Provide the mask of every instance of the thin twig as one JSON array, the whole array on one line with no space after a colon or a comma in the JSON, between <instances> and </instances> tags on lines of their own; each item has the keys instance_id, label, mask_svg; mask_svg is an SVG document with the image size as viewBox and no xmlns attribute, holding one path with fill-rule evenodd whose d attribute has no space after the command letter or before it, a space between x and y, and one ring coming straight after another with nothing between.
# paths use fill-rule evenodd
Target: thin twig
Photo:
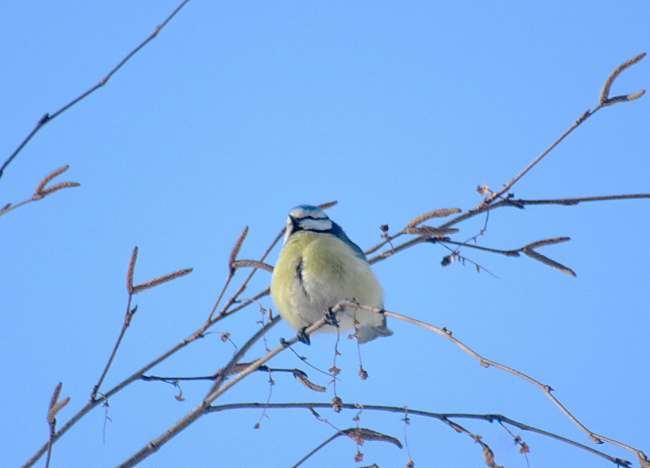
<instances>
[{"instance_id":1,"label":"thin twig","mask_svg":"<svg viewBox=\"0 0 650 468\"><path fill-rule=\"evenodd\" d=\"M608 95L610 87L617 76L625 69L641 60L645 56L645 52L623 63L613 70L606 79L599 98L599 104L592 110L587 110L554 142L517 175L509 181L499 190L491 194L483 200L482 205L489 205L495 200L500 198L505 193L552 150L567 136L588 118L596 113L601 108L619 102L637 99L643 95L644 91L630 94L624 97L620 97L609 99Z\"/></svg>"},{"instance_id":2,"label":"thin twig","mask_svg":"<svg viewBox=\"0 0 650 468\"><path fill-rule=\"evenodd\" d=\"M50 463L54 436L56 432L55 428L56 424L56 415L63 407L67 405L71 398L67 397L59 401L59 396L62 388L62 384L60 381L55 388L50 401L46 418L49 428L49 439L47 445L47 455L45 467L48 468Z\"/></svg>"},{"instance_id":3,"label":"thin twig","mask_svg":"<svg viewBox=\"0 0 650 468\"><path fill-rule=\"evenodd\" d=\"M203 334L208 327L212 324L213 315L225 292L231 281L234 276L236 270L233 266L235 259L248 232L248 227L247 225L240 234L233 247L228 262L229 268L227 277L223 284L220 292L218 295L214 305L209 314L204 324L197 332L197 334Z\"/></svg>"},{"instance_id":4,"label":"thin twig","mask_svg":"<svg viewBox=\"0 0 650 468\"><path fill-rule=\"evenodd\" d=\"M20 144L16 149L3 164L0 168L0 179L5 169L31 139L44 125L58 116L98 89L105 85L108 80L135 54L157 36L158 32L164 28L167 24L189 0L184 0L162 23L156 27L152 34L148 37L130 52L98 83L94 86L52 114L45 113L39 120L34 128Z\"/></svg>"},{"instance_id":5,"label":"thin twig","mask_svg":"<svg viewBox=\"0 0 650 468\"><path fill-rule=\"evenodd\" d=\"M613 103L612 101L619 102L637 99L645 93L645 90L641 90L624 96L617 96L613 98L609 98L609 93L614 80L619 76L621 72L638 62L646 56L646 53L642 53L624 62L615 68L607 78L604 83L599 97L600 104L609 105Z\"/></svg>"},{"instance_id":6,"label":"thin twig","mask_svg":"<svg viewBox=\"0 0 650 468\"><path fill-rule=\"evenodd\" d=\"M46 188L45 185L51 181L55 177L66 171L69 167L69 165L65 165L45 175L37 185L32 196L32 197L15 204L7 203L0 211L0 215L4 214L23 205L43 198L63 188L80 186L80 183L68 181L58 183Z\"/></svg>"},{"instance_id":7,"label":"thin twig","mask_svg":"<svg viewBox=\"0 0 650 468\"><path fill-rule=\"evenodd\" d=\"M233 270L244 267L251 267L267 271L272 273L274 268L267 263L255 260L235 260L231 264Z\"/></svg>"},{"instance_id":8,"label":"thin twig","mask_svg":"<svg viewBox=\"0 0 650 468\"><path fill-rule=\"evenodd\" d=\"M402 448L401 442L395 438L367 428L354 427L346 429L339 430L332 435L307 454L291 467L296 468L321 449L340 436L346 436L354 440L360 446L365 440L370 440L390 442L400 448Z\"/></svg>"},{"instance_id":9,"label":"thin twig","mask_svg":"<svg viewBox=\"0 0 650 468\"><path fill-rule=\"evenodd\" d=\"M201 329L201 332L213 325L223 318L242 308L229 309L236 302L239 295L243 292L254 275L258 270L255 266L238 289L228 300L216 317L214 314L228 285L234 274L232 263L229 267L229 275L213 307L210 312L207 320ZM283 228L263 253L259 261L263 262L273 248L283 237L285 229ZM269 294L271 288L267 288L255 296L254 300ZM235 261L235 266L237 266Z\"/></svg>"},{"instance_id":10,"label":"thin twig","mask_svg":"<svg viewBox=\"0 0 650 468\"><path fill-rule=\"evenodd\" d=\"M126 286L128 297L126 309L121 329L117 339L108 360L98 381L93 388L90 397L91 402L95 401L99 389L110 367L127 329L130 324L131 320L137 309L137 306L131 309L131 304L133 296L137 293L184 275L190 273L192 269L179 270L169 274L161 276L145 282L133 285L133 281L134 271L138 253L137 245L132 252L127 268L126 282Z\"/></svg>"},{"instance_id":11,"label":"thin twig","mask_svg":"<svg viewBox=\"0 0 650 468\"><path fill-rule=\"evenodd\" d=\"M236 260L244 240L249 229L247 225L242 231L236 241L231 251L228 261L232 273L234 273L234 269L233 264Z\"/></svg>"},{"instance_id":12,"label":"thin twig","mask_svg":"<svg viewBox=\"0 0 650 468\"><path fill-rule=\"evenodd\" d=\"M219 388L225 377L219 376L215 382L208 396L187 414L158 437L147 444L122 463L118 468L127 468L135 465L156 451L169 440L206 413L211 402L226 391L251 373L256 371L260 366L277 354L287 348L281 345L255 361L246 369L229 380L226 384ZM279 322L279 315L259 331L246 343L251 345L258 340L273 326ZM225 368L223 376L227 375L229 368L233 366L249 347L245 345L238 352L235 356ZM290 342L292 343L298 341L296 336Z\"/></svg>"},{"instance_id":13,"label":"thin twig","mask_svg":"<svg viewBox=\"0 0 650 468\"><path fill-rule=\"evenodd\" d=\"M498 208L507 207L521 208L526 205L557 205L572 206L584 202L631 199L650 199L650 193L643 193L639 194L627 194L548 199L525 200L521 199L502 199L495 203L472 209L438 226L440 230L459 223L484 212L488 212ZM415 245L426 242L432 242L429 236L418 236L410 239L400 244L393 245L388 249L368 259L370 264L374 264ZM503 250L484 247L474 244L459 242L446 238L444 240L436 239L435 242L469 247L475 249L482 250L509 256L519 256L520 250ZM393 240L406 234L406 228L387 239L367 250L367 254L377 251Z\"/></svg>"},{"instance_id":14,"label":"thin twig","mask_svg":"<svg viewBox=\"0 0 650 468\"><path fill-rule=\"evenodd\" d=\"M521 252L527 256L558 270L575 277L576 273L569 268L533 250L534 248L563 242L570 240L570 237L556 237L558 238L545 239L539 240L528 244L520 248L511 250L503 250L485 247L479 245L463 242L457 242L449 239L439 240L429 240L432 242L443 244L448 244L480 250L512 257L519 257Z\"/></svg>"},{"instance_id":15,"label":"thin twig","mask_svg":"<svg viewBox=\"0 0 650 468\"><path fill-rule=\"evenodd\" d=\"M185 269L177 270L171 273L158 277L152 279L138 284L133 287L133 293L135 294L151 288L174 279L188 274L194 270L191 268L187 268Z\"/></svg>"},{"instance_id":16,"label":"thin twig","mask_svg":"<svg viewBox=\"0 0 650 468\"><path fill-rule=\"evenodd\" d=\"M100 376L98 381L94 386L90 396L90 401L92 402L96 401L96 397L100 387L110 367L115 356L133 315L137 311L137 306L131 310L131 303L133 296L133 291L128 296L126 310L121 329L107 362Z\"/></svg>"},{"instance_id":17,"label":"thin twig","mask_svg":"<svg viewBox=\"0 0 650 468\"><path fill-rule=\"evenodd\" d=\"M162 354L133 373L128 377L109 390L102 393L102 397L88 402L57 431L52 441L55 442L59 439L82 418L97 406L110 397L114 395L134 382L140 380L141 376L203 335L197 332L193 332L188 336ZM246 300L229 311L229 313L234 313L247 307L259 299L269 294L269 287L262 291L252 298ZM45 442L23 466L22 468L27 468L31 467L46 453L49 442ZM214 319L213 324L218 320Z\"/></svg>"},{"instance_id":18,"label":"thin twig","mask_svg":"<svg viewBox=\"0 0 650 468\"><path fill-rule=\"evenodd\" d=\"M233 385L255 370L274 355L280 352L285 348L281 347L273 350L263 357L256 361L244 371L229 381L222 387L218 388L215 392L207 397L203 404L208 403L208 397L212 402ZM183 341L130 377L122 382L105 394L106 397L117 392L141 376L144 372L171 355L195 339L197 337L193 335ZM170 429L171 432L167 435L163 436L155 441L156 442L147 454L151 453L159 448L161 444L168 440L198 417L205 412L199 406L190 414L188 414L189 418L185 418ZM248 300L230 309L231 306L244 288L242 286L235 294L222 310L220 314L212 319L211 324L215 322L224 316L229 315L251 304L254 300ZM80 418L97 404L97 401L90 402L79 412L55 435L55 440L59 437ZM427 240L426 238L414 238L400 246L400 250ZM464 214L439 227L440 229L446 225L455 224L476 214L476 213L470 213L470 216L464 216L468 213ZM268 288L255 296L258 298L268 294ZM311 330L323 325L324 319L309 329ZM496 365L490 361L483 360L482 363ZM31 461L35 462L42 453L37 455ZM276 317L270 325L277 323L278 317ZM502 201L502 198L499 202L492 204L492 208ZM388 243L389 241L398 236L394 236L388 239ZM294 338L289 342L293 343L297 340ZM250 278L256 270L254 270L249 277ZM217 306L218 302L215 305L215 311ZM639 450L637 453L643 454ZM133 457L129 460L134 461ZM265 254L270 250L271 246ZM491 208L486 208L484 211ZM137 453L134 457L138 455ZM399 234L403 235L404 233Z\"/></svg>"},{"instance_id":19,"label":"thin twig","mask_svg":"<svg viewBox=\"0 0 650 468\"><path fill-rule=\"evenodd\" d=\"M235 355L225 367L221 370L208 394L202 402L161 435L142 448L118 467L123 468L132 467L156 451L169 440L206 413L211 403L224 393L276 355L298 341L298 335L282 343L282 344L251 363L247 368L243 370L224 384L225 379L233 368L253 344L259 340L268 330L279 322L280 317L276 316L253 336L248 341ZM326 317L324 317L303 331L307 334L311 334L326 324ZM343 301L332 308L332 313L335 314L343 310L348 301Z\"/></svg>"},{"instance_id":20,"label":"thin twig","mask_svg":"<svg viewBox=\"0 0 650 468\"><path fill-rule=\"evenodd\" d=\"M292 466L292 468L296 468L297 467L309 458L315 453L335 439L339 436L342 435L340 432L337 432L331 436L316 447L311 451L308 453L296 463Z\"/></svg>"},{"instance_id":21,"label":"thin twig","mask_svg":"<svg viewBox=\"0 0 650 468\"><path fill-rule=\"evenodd\" d=\"M630 451L640 458L646 456L643 452L628 445L620 442L600 435L593 432L588 429L569 412L552 393L551 387L540 382L517 370L483 357L459 340L452 336L450 331L404 315L389 311L372 308L362 305L358 305L359 308L373 311L417 325L426 328L435 332L451 341L480 362L483 367L493 366L517 376L531 383L541 389L554 404L579 428L594 442L599 444L605 441Z\"/></svg>"},{"instance_id":22,"label":"thin twig","mask_svg":"<svg viewBox=\"0 0 650 468\"><path fill-rule=\"evenodd\" d=\"M549 199L526 200L520 199L513 199L495 204L494 203L493 207L511 204L512 205L518 205L522 207L526 205L551 205L555 204L560 205L576 205L582 202L605 201L611 200L634 199L646 199L650 198L650 193L643 193L641 194L631 194L611 195L567 198Z\"/></svg>"}]
</instances>

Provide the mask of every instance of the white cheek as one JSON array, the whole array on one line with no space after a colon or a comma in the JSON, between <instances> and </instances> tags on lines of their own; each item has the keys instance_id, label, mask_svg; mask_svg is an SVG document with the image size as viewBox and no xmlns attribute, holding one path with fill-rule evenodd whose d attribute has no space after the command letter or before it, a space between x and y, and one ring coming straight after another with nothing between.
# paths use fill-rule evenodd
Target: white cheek
<instances>
[{"instance_id":1,"label":"white cheek","mask_svg":"<svg viewBox=\"0 0 650 468\"><path fill-rule=\"evenodd\" d=\"M320 231L329 231L332 227L332 222L328 219L302 219L299 223L301 228L305 230Z\"/></svg>"}]
</instances>

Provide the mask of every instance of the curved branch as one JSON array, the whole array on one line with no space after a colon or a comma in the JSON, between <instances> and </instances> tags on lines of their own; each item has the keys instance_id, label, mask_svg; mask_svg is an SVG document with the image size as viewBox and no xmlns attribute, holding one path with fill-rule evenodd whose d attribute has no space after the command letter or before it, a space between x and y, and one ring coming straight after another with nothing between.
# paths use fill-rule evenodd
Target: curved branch
<instances>
[{"instance_id":1,"label":"curved branch","mask_svg":"<svg viewBox=\"0 0 650 468\"><path fill-rule=\"evenodd\" d=\"M395 438L367 428L355 427L339 430L307 454L295 464L291 467L296 468L329 443L340 436L344 435L354 440L359 445L363 444L364 441L369 440L389 442L400 448L403 448L401 442ZM360 459L356 461L361 461Z\"/></svg>"},{"instance_id":2,"label":"curved branch","mask_svg":"<svg viewBox=\"0 0 650 468\"><path fill-rule=\"evenodd\" d=\"M433 331L451 341L480 362L483 367L493 366L517 376L531 383L541 389L554 404L579 428L594 442L600 444L605 441L625 449L633 453L641 460L648 460L645 454L640 450L618 441L598 434L589 430L562 405L558 399L551 393L553 389L548 385L546 385L521 372L492 360L485 358L451 335L451 331L445 328L441 328L416 319L393 312L385 310L383 311L365 306L359 305L360 308L373 311L414 324Z\"/></svg>"},{"instance_id":3,"label":"curved branch","mask_svg":"<svg viewBox=\"0 0 650 468\"><path fill-rule=\"evenodd\" d=\"M571 439L562 436L515 420L499 414L448 413L440 413L408 408L408 414L437 419L443 422L453 419L470 419L487 421L491 423L495 421L513 426L523 430L539 434L579 448L601 457L621 466L631 466L630 462L614 457ZM332 405L328 402L272 403L242 402L211 406L207 409L207 413L244 409L306 409L311 411L315 408L331 409ZM404 414L405 410L404 406L372 405L353 403L341 403L341 407L346 409L376 411Z\"/></svg>"}]
</instances>

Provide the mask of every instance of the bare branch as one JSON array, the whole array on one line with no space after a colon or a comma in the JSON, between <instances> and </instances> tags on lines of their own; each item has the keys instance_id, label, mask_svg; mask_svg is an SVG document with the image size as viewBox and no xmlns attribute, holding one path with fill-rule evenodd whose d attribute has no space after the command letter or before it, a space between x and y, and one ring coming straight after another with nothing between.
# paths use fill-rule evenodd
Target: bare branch
<instances>
[{"instance_id":1,"label":"bare branch","mask_svg":"<svg viewBox=\"0 0 650 468\"><path fill-rule=\"evenodd\" d=\"M237 239L230 254L228 264L229 266L228 275L216 300L215 303L202 327L195 333L195 337L201 335L213 323L213 316L219 303L220 303L234 275L236 268L233 264L236 263L235 259L239 252L246 236L248 232L248 227L246 226ZM251 273L248 278L249 280L253 274Z\"/></svg>"},{"instance_id":2,"label":"bare branch","mask_svg":"<svg viewBox=\"0 0 650 468\"><path fill-rule=\"evenodd\" d=\"M70 400L69 396L62 400L58 400L62 388L62 384L60 381L56 386L48 406L48 410L46 418L49 428L49 439L47 445L47 449L46 468L48 468L51 460L52 447L54 440L56 421L56 415Z\"/></svg>"},{"instance_id":3,"label":"bare branch","mask_svg":"<svg viewBox=\"0 0 650 468\"><path fill-rule=\"evenodd\" d=\"M234 270L238 268L245 267L252 267L264 270L272 273L274 268L266 263L255 260L238 260L231 263L231 268Z\"/></svg>"},{"instance_id":4,"label":"bare branch","mask_svg":"<svg viewBox=\"0 0 650 468\"><path fill-rule=\"evenodd\" d=\"M144 448L130 459L126 461L124 466L130 466L145 457L205 413L205 407L250 373L265 368L263 363L285 349L284 345L270 351L264 356L250 363L238 363L246 349L239 350L235 357L215 375L215 385L204 401L154 442L153 448ZM459 216L438 227L426 226L417 226L428 219L443 215L444 210L433 210L411 220L403 231L392 237L387 237L387 242L402 234L416 234L437 239L433 240L423 237L412 239L393 250L391 254L421 242L452 242L441 237L458 231L447 227L462 220L499 206L517 206L521 207L525 204L535 204L534 201L518 201L499 196L494 198L494 203L486 204ZM129 300L122 331L107 365L94 390L89 403L71 421L64 429L66 429L96 404L95 396L113 358L123 334L135 310L130 309L131 296L135 293L187 273L192 270L182 270L133 286L133 272L137 250L135 250L127 274L127 289L129 293ZM217 317L213 318L211 313L203 327L147 366L153 366L202 335L204 330L221 318L240 310L268 292L268 288L258 294L255 298L242 302L239 297L255 270L249 276L221 310ZM575 420L551 394L550 388L513 369L483 358L458 341L456 344L479 360L483 366L493 365L534 383L545 391L570 419L597 441L605 440L634 451L632 448L589 432ZM576 275L570 269L536 252L535 248L568 240L568 238L555 238L536 241L514 251L499 251L511 256L517 256L522 252L534 259L571 274ZM247 231L246 227L235 244L228 260L230 275L212 311L216 311L229 280L236 268L247 266L272 271L272 267L262 261L236 259ZM142 369L102 396L106 398L109 393L118 391L142 375ZM295 377L310 388L325 389L309 381L302 371L294 370ZM280 319L276 317L248 341L251 345ZM494 463L491 451L488 446L476 439L482 446L487 463ZM580 199L561 199L565 205L576 204L580 201L594 201L586 198ZM435 330L456 342L448 331L443 328ZM314 331L324 324L324 319L310 327L308 332ZM40 189L44 193L55 188L63 188L63 184L56 184L48 189ZM648 198L646 194L638 196L613 196L623 198ZM264 259L272 247L281 237L282 231L262 258ZM578 119L579 123L592 114L585 113ZM51 441L56 440L64 431L52 435ZM461 212L456 209L451 209L445 215ZM320 205L322 207L332 206L334 202ZM226 376L236 375L226 383ZM379 309L365 308L382 314ZM637 456L641 459L642 452L636 451ZM355 303L355 307L364 308L365 306ZM339 305L339 309L353 303ZM461 427L455 423L449 427ZM481 248L485 250L497 251L495 249ZM295 338L286 343L295 343Z\"/></svg>"},{"instance_id":5,"label":"bare branch","mask_svg":"<svg viewBox=\"0 0 650 468\"><path fill-rule=\"evenodd\" d=\"M522 208L526 205L541 205L554 204L570 206L585 202L630 199L650 199L650 193L642 193L640 194L628 194L549 199L528 200L507 198L502 199L495 203L468 210L459 216L432 229L442 230L482 213L506 206ZM485 247L472 243L454 241L447 238L442 239L436 239L432 241L442 244L449 244L496 253L508 256L518 257L525 247L530 247L533 243L518 249L508 250L503 250ZM391 244L391 248L368 259L371 264L385 259L405 249L423 242L431 242L430 236L420 235L422 236L396 245ZM416 232L407 228L367 250L365 253L369 254L378 250L389 242L409 232ZM575 277L575 272L557 262L542 256L549 261L544 263ZM536 260L543 261L534 255L528 255ZM569 238L560 237L555 239L569 240ZM537 241L545 244L547 240ZM550 243L556 243L552 239ZM431 231L435 233L440 231Z\"/></svg>"},{"instance_id":6,"label":"bare branch","mask_svg":"<svg viewBox=\"0 0 650 468\"><path fill-rule=\"evenodd\" d=\"M321 386L316 384L312 382L307 378L307 374L301 370L295 369L294 372L294 376L297 380L308 388L315 391L322 392L326 392L326 387Z\"/></svg>"},{"instance_id":7,"label":"bare branch","mask_svg":"<svg viewBox=\"0 0 650 468\"><path fill-rule=\"evenodd\" d=\"M188 274L192 272L194 268L186 268L161 276L133 286L133 292L134 294L156 286L163 283L170 281L174 279Z\"/></svg>"},{"instance_id":8,"label":"bare branch","mask_svg":"<svg viewBox=\"0 0 650 468\"><path fill-rule=\"evenodd\" d=\"M133 297L133 293L129 293L123 323L117 339L105 366L97 382L94 386L90 395L89 402L92 403L96 401L97 394L101 385L102 384L113 361L127 328L130 324L131 320L137 309L137 306L131 309L131 302ZM106 394L103 398L107 398Z\"/></svg>"},{"instance_id":9,"label":"bare branch","mask_svg":"<svg viewBox=\"0 0 650 468\"><path fill-rule=\"evenodd\" d=\"M644 91L641 91L624 96L609 99L608 94L614 79L625 69L642 59L646 55L643 53L618 66L609 76L606 80L600 95L600 103L592 110L587 110L554 142L518 174L508 182L498 191L491 194L485 198L480 206L490 204L504 194L567 136L589 117L603 107L618 102L627 101L639 98L643 95Z\"/></svg>"},{"instance_id":10,"label":"bare branch","mask_svg":"<svg viewBox=\"0 0 650 468\"><path fill-rule=\"evenodd\" d=\"M645 92L645 90L641 90L625 96L618 96L613 98L609 98L609 93L614 80L625 70L645 57L646 53L642 53L624 62L615 68L606 79L601 90L599 98L600 103L605 106L613 104L616 102L622 102L636 99L642 96Z\"/></svg>"},{"instance_id":11,"label":"bare branch","mask_svg":"<svg viewBox=\"0 0 650 468\"><path fill-rule=\"evenodd\" d=\"M391 443L402 449L402 443L397 439L391 436L366 428L354 427L338 431L311 451L295 464L293 466L294 468L300 465L309 458L336 438L343 435L347 436L355 441L357 445L361 445L367 440L379 441Z\"/></svg>"},{"instance_id":12,"label":"bare branch","mask_svg":"<svg viewBox=\"0 0 650 468\"><path fill-rule=\"evenodd\" d=\"M339 203L337 202L339 201L332 201L323 203L317 205L317 207L324 210L334 206Z\"/></svg>"},{"instance_id":13,"label":"bare branch","mask_svg":"<svg viewBox=\"0 0 650 468\"><path fill-rule=\"evenodd\" d=\"M242 231L236 241L232 249L228 260L228 264L230 268L232 274L235 268L233 265L238 255L244 240L248 232L248 225Z\"/></svg>"},{"instance_id":14,"label":"bare branch","mask_svg":"<svg viewBox=\"0 0 650 468\"><path fill-rule=\"evenodd\" d=\"M409 228L414 227L423 222L429 219L436 217L445 217L451 214L460 213L462 209L456 208L448 208L444 209L437 209L426 212L412 219L407 223L406 227Z\"/></svg>"},{"instance_id":15,"label":"bare branch","mask_svg":"<svg viewBox=\"0 0 650 468\"><path fill-rule=\"evenodd\" d=\"M136 371L128 377L109 390L102 393L102 398L96 398L100 382L93 389L90 400L54 434L53 443L61 437L82 418L106 399L117 393L132 383L141 379L144 374L154 367L179 351L197 339L203 336L201 331L205 327L201 327L200 329L192 333L168 350ZM234 313L247 307L252 303L270 293L268 287L253 297L242 302L228 312L229 314ZM23 466L23 468L27 468L33 466L47 451L49 442L45 442ZM279 322L280 318L276 317L269 325L272 326ZM209 325L216 323L220 317L217 317L210 322ZM130 307L130 301L126 308ZM282 236L278 236L277 240Z\"/></svg>"},{"instance_id":16,"label":"bare branch","mask_svg":"<svg viewBox=\"0 0 650 468\"><path fill-rule=\"evenodd\" d=\"M570 241L570 237L556 237L554 238L544 239L533 242L526 245L519 250L531 250L538 247L560 243Z\"/></svg>"},{"instance_id":17,"label":"bare branch","mask_svg":"<svg viewBox=\"0 0 650 468\"><path fill-rule=\"evenodd\" d=\"M34 197L39 196L40 199L44 195L42 194L44 186L58 175L68 170L70 166L69 165L65 165L45 175L37 185L34 191Z\"/></svg>"},{"instance_id":18,"label":"bare branch","mask_svg":"<svg viewBox=\"0 0 650 468\"><path fill-rule=\"evenodd\" d=\"M417 325L435 332L451 341L480 362L483 367L493 366L517 376L533 384L542 390L553 403L581 430L593 441L600 444L605 441L625 449L635 454L640 460L646 457L642 451L621 442L615 440L595 433L586 428L583 424L568 411L552 393L552 388L548 385L543 384L529 376L517 370L483 357L470 348L459 340L452 336L451 331L445 328L440 328L422 321L390 311L359 305L359 308L376 312Z\"/></svg>"},{"instance_id":19,"label":"bare branch","mask_svg":"<svg viewBox=\"0 0 650 468\"><path fill-rule=\"evenodd\" d=\"M155 28L154 32L129 53L97 84L52 114L45 113L39 120L34 128L20 144L16 149L3 164L0 168L0 179L5 169L31 139L44 125L58 116L68 109L76 104L101 87L105 85L108 80L134 55L147 44L154 39L160 30L164 28L167 24L189 0L184 0L163 22Z\"/></svg>"},{"instance_id":20,"label":"bare branch","mask_svg":"<svg viewBox=\"0 0 650 468\"><path fill-rule=\"evenodd\" d=\"M221 386L230 370L249 349L255 343L272 327L281 319L277 316L249 339L245 345L240 349L226 366L216 380L205 399L161 435L139 450L118 467L123 468L132 467L156 451L165 443L207 412L209 404L248 375L253 372L270 359L284 350L286 346L282 345L268 352L262 357L253 362L245 369ZM296 337L286 343L296 343Z\"/></svg>"},{"instance_id":21,"label":"bare branch","mask_svg":"<svg viewBox=\"0 0 650 468\"><path fill-rule=\"evenodd\" d=\"M608 455L591 447L559 435L515 420L499 414L449 413L438 413L416 409L408 408L409 415L438 419L456 431L463 433L464 428L451 420L454 419L464 419L481 420L489 422L497 421L527 431L551 438L576 447L601 457L620 466L631 467L631 462ZM314 408L329 409L332 405L327 402L297 402L275 403L241 402L210 406L208 413L244 409L257 409L265 407L271 409L305 409L315 414ZM358 410L360 406L366 411L376 411L400 414L404 414L404 407L396 406L349 403L341 402L342 409ZM467 434L473 434L467 430ZM321 420L319 416L316 412L317 417Z\"/></svg>"},{"instance_id":22,"label":"bare branch","mask_svg":"<svg viewBox=\"0 0 650 468\"><path fill-rule=\"evenodd\" d=\"M599 196L579 197L569 198L547 199L528 200L516 199L511 199L507 201L501 201L492 205L492 208L509 205L513 206L522 207L526 205L553 205L553 204L569 206L578 204L582 202L603 201L612 200L635 199L650 199L650 193L644 193L640 194L632 194L610 195Z\"/></svg>"},{"instance_id":23,"label":"bare branch","mask_svg":"<svg viewBox=\"0 0 650 468\"><path fill-rule=\"evenodd\" d=\"M404 230L405 233L410 234L414 234L426 236L432 236L436 238L441 238L448 234L457 233L459 230L455 228L438 228L430 226L424 225L417 227L409 227L407 226Z\"/></svg>"},{"instance_id":24,"label":"bare branch","mask_svg":"<svg viewBox=\"0 0 650 468\"><path fill-rule=\"evenodd\" d=\"M138 247L136 245L134 248L127 267L127 272L126 283L127 292L130 296L134 293L133 278L135 265L137 258L138 251Z\"/></svg>"},{"instance_id":25,"label":"bare branch","mask_svg":"<svg viewBox=\"0 0 650 468\"><path fill-rule=\"evenodd\" d=\"M533 250L527 249L523 249L523 253L530 257L567 274L571 276L576 277L576 273L574 271L567 267Z\"/></svg>"},{"instance_id":26,"label":"bare branch","mask_svg":"<svg viewBox=\"0 0 650 468\"><path fill-rule=\"evenodd\" d=\"M338 431L354 440L358 445L362 445L366 441L377 441L388 442L400 448L403 448L401 442L397 439L391 436L366 428L356 427Z\"/></svg>"},{"instance_id":27,"label":"bare branch","mask_svg":"<svg viewBox=\"0 0 650 468\"><path fill-rule=\"evenodd\" d=\"M44 188L45 185L58 175L66 171L69 167L69 164L62 167L51 172L45 176L41 180L37 185L32 196L28 199L22 201L16 204L8 203L0 210L0 215L4 214L25 204L41 199L50 194L63 188L80 186L80 183L68 181L55 184L47 188Z\"/></svg>"},{"instance_id":28,"label":"bare branch","mask_svg":"<svg viewBox=\"0 0 650 468\"><path fill-rule=\"evenodd\" d=\"M138 252L138 247L136 246L131 255L127 269L127 287L128 297L127 304L122 326L118 337L102 373L101 374L91 393L90 398L91 403L95 402L96 397L100 387L111 365L130 322L137 309L137 306L132 309L131 306L133 295L139 292L184 275L190 273L192 269L179 270L134 286L133 285L133 275Z\"/></svg>"},{"instance_id":29,"label":"bare branch","mask_svg":"<svg viewBox=\"0 0 650 468\"><path fill-rule=\"evenodd\" d=\"M50 425L54 424L56 415L60 410L62 408L69 402L70 398L67 397L60 401L58 399L62 388L62 384L60 381L55 388L48 407L47 418L46 416L47 421Z\"/></svg>"},{"instance_id":30,"label":"bare branch","mask_svg":"<svg viewBox=\"0 0 650 468\"><path fill-rule=\"evenodd\" d=\"M224 317L231 314L246 306L242 305L233 309L229 309L236 302L238 297L245 289L255 273L260 269L268 270L268 266L256 265L246 278L238 289L228 300L216 317L213 316L221 300L226 288L234 273L229 275L220 294L211 311L208 318L201 331L206 329ZM283 227L261 256L259 261L263 262L273 248L284 236L285 227ZM257 294L254 299L243 301L246 305L270 293L270 287ZM337 202L329 202L334 205Z\"/></svg>"}]
</instances>

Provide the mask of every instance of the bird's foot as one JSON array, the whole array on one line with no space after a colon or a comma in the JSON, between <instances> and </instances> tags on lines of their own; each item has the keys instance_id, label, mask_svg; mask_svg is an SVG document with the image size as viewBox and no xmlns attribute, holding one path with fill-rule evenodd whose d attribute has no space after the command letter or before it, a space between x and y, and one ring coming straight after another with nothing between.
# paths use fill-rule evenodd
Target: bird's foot
<instances>
[{"instance_id":1,"label":"bird's foot","mask_svg":"<svg viewBox=\"0 0 650 468\"><path fill-rule=\"evenodd\" d=\"M303 343L307 345L310 345L310 340L309 336L306 332L307 327L304 327L298 331L297 336L298 340Z\"/></svg>"},{"instance_id":2,"label":"bird's foot","mask_svg":"<svg viewBox=\"0 0 650 468\"><path fill-rule=\"evenodd\" d=\"M339 322L336 317L336 313L331 310L333 309L329 308L328 309L325 314L325 323L332 326L337 327L338 327Z\"/></svg>"}]
</instances>

